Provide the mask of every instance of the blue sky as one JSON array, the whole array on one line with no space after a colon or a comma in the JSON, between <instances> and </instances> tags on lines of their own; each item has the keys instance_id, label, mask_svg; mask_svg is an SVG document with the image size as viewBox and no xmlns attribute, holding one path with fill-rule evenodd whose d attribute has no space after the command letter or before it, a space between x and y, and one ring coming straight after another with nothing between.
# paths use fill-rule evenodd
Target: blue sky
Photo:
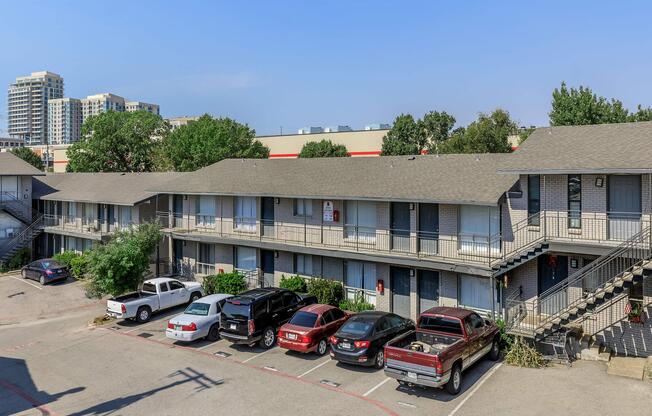
<instances>
[{"instance_id":1,"label":"blue sky","mask_svg":"<svg viewBox=\"0 0 652 416\"><path fill-rule=\"evenodd\" d=\"M467 124L479 114L501 106L523 125L546 125L552 90L564 80L571 85L588 85L601 95L620 98L630 108L639 103L652 106L652 54L650 50L652 3L629 1L393 1L264 1L258 2L174 1L0 1L0 84L5 88L15 77L39 70L50 70L64 76L66 96L79 98L104 91L160 104L163 117L207 113L232 117L255 128L259 134L289 133L305 126L346 124L358 129L369 123L390 122L398 113L407 112L419 116L430 110L444 110L454 115L460 124ZM0 94L0 129L6 132L6 93Z\"/></svg>"}]
</instances>

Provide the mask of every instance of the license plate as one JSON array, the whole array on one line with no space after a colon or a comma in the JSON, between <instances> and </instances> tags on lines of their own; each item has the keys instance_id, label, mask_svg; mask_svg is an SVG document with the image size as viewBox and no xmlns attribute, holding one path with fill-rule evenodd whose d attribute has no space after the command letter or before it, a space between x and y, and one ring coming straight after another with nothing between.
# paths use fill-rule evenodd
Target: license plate
<instances>
[{"instance_id":1,"label":"license plate","mask_svg":"<svg viewBox=\"0 0 652 416\"><path fill-rule=\"evenodd\" d=\"M297 339L297 335L292 333L288 333L287 335L288 339L295 340Z\"/></svg>"},{"instance_id":2,"label":"license plate","mask_svg":"<svg viewBox=\"0 0 652 416\"><path fill-rule=\"evenodd\" d=\"M230 328L231 330L235 330L237 329L237 325L235 324L230 324Z\"/></svg>"},{"instance_id":3,"label":"license plate","mask_svg":"<svg viewBox=\"0 0 652 416\"><path fill-rule=\"evenodd\" d=\"M417 379L417 374L413 372L408 372L407 374L408 378L413 379Z\"/></svg>"},{"instance_id":4,"label":"license plate","mask_svg":"<svg viewBox=\"0 0 652 416\"><path fill-rule=\"evenodd\" d=\"M349 349L351 348L351 344L349 343L344 342L340 344L343 349Z\"/></svg>"}]
</instances>

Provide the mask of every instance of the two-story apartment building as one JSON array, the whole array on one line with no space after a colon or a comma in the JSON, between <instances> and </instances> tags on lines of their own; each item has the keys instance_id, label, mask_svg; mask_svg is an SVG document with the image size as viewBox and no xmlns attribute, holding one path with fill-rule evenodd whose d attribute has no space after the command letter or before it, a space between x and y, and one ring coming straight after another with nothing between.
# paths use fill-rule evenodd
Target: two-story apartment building
<instances>
[{"instance_id":1,"label":"two-story apartment building","mask_svg":"<svg viewBox=\"0 0 652 416\"><path fill-rule=\"evenodd\" d=\"M145 189L157 186L179 175L174 173L67 173L65 174L53 174L34 179L34 198L43 217L43 233L35 247L38 256L47 256L69 250L81 252L90 249L93 245L106 241L115 231L128 228L133 225L155 220L157 211L168 206L165 196L158 197ZM157 203L164 204L157 207Z\"/></svg>"},{"instance_id":2,"label":"two-story apartment building","mask_svg":"<svg viewBox=\"0 0 652 416\"><path fill-rule=\"evenodd\" d=\"M162 195L168 195L168 210L159 214L169 239L169 257L181 273L203 275L236 269L244 271L266 285L278 285L283 275L321 276L342 281L350 297L360 290L376 308L414 317L433 305L462 305L489 312L500 310L500 288L493 290L491 260L500 257L500 212L505 193L517 180L517 176L497 174L496 169L509 155L486 154L482 155L463 155L267 160L225 160L152 189Z\"/></svg>"}]
</instances>

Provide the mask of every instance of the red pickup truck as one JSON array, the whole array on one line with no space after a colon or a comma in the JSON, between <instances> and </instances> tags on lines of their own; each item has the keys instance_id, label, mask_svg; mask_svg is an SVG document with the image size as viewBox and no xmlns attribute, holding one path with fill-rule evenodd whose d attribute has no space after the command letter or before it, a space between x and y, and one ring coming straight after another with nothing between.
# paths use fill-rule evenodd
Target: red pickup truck
<instances>
[{"instance_id":1,"label":"red pickup truck","mask_svg":"<svg viewBox=\"0 0 652 416\"><path fill-rule=\"evenodd\" d=\"M457 395L461 389L462 372L479 359L488 354L490 359L497 360L500 352L498 327L493 322L483 319L475 312L467 309L447 307L434 307L420 315L416 329L393 339L386 344L384 350L385 362L384 371L387 376L398 380L400 384L419 385L429 387L445 387L450 394Z\"/></svg>"}]
</instances>

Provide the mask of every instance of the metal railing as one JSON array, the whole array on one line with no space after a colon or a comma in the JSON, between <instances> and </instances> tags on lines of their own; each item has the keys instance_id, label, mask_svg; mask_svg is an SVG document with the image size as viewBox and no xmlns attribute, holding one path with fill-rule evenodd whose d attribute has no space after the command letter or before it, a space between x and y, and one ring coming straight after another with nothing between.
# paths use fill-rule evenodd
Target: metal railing
<instances>
[{"instance_id":1,"label":"metal railing","mask_svg":"<svg viewBox=\"0 0 652 416\"><path fill-rule=\"evenodd\" d=\"M508 327L516 332L523 332L533 334L538 330L558 321L575 308L587 306L587 300L595 300L597 295L603 294L607 288L633 268L652 256L652 229L648 226L635 234L606 254L545 291L535 298L530 300L522 300L520 293L514 295L505 302L505 314Z\"/></svg>"},{"instance_id":2,"label":"metal railing","mask_svg":"<svg viewBox=\"0 0 652 416\"><path fill-rule=\"evenodd\" d=\"M216 272L216 268L215 264L210 263L196 262L195 265L195 273L205 275L214 275Z\"/></svg>"},{"instance_id":3,"label":"metal railing","mask_svg":"<svg viewBox=\"0 0 652 416\"><path fill-rule=\"evenodd\" d=\"M125 230L136 224L132 221L121 221L117 218L112 222L108 222L94 217L86 217L63 215L44 214L44 226L50 228L58 229L58 230L98 236L104 236L120 230Z\"/></svg>"},{"instance_id":4,"label":"metal railing","mask_svg":"<svg viewBox=\"0 0 652 416\"><path fill-rule=\"evenodd\" d=\"M41 215L36 218L30 225L25 228L18 234L0 246L0 260L6 260L4 257L8 255L14 248L21 248L30 243L36 235L42 230L43 220L43 216Z\"/></svg>"}]
</instances>

